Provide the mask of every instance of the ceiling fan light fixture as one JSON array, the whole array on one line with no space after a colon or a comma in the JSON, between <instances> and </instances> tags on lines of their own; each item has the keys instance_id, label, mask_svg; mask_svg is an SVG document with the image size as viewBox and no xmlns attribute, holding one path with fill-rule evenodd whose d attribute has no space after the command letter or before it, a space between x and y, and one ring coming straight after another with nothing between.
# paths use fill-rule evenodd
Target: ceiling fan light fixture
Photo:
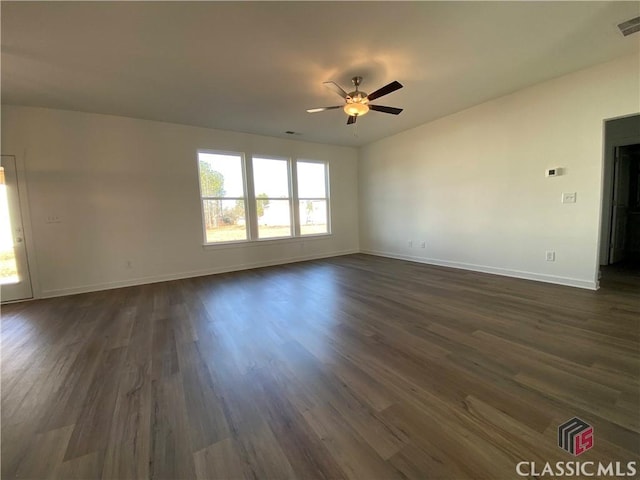
<instances>
[{"instance_id":1,"label":"ceiling fan light fixture","mask_svg":"<svg viewBox=\"0 0 640 480\"><path fill-rule=\"evenodd\" d=\"M347 103L343 109L346 114L350 116L362 116L366 114L369 110L369 106L363 103Z\"/></svg>"},{"instance_id":2,"label":"ceiling fan light fixture","mask_svg":"<svg viewBox=\"0 0 640 480\"><path fill-rule=\"evenodd\" d=\"M394 81L380 88L369 94L358 89L362 81L362 77L357 76L352 78L352 82L355 88L352 92L348 93L337 84L331 81L323 82L323 85L331 90L345 100L346 104L326 107L307 109L307 112L313 113L342 108L349 117L347 122L347 126L356 123L357 117L365 115L371 110L383 113L397 115L403 112L401 108L390 107L378 105L370 105L370 101L374 100L393 92L403 87L398 81Z\"/></svg>"}]
</instances>

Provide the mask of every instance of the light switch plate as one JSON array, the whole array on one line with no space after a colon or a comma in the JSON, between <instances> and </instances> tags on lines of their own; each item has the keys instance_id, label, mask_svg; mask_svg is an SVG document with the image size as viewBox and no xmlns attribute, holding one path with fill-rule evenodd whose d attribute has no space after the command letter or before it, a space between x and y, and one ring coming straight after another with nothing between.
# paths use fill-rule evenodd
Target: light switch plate
<instances>
[{"instance_id":1,"label":"light switch plate","mask_svg":"<svg viewBox=\"0 0 640 480\"><path fill-rule=\"evenodd\" d=\"M563 193L562 196L562 202L563 204L576 203L577 196L577 192L572 192L568 193Z\"/></svg>"}]
</instances>

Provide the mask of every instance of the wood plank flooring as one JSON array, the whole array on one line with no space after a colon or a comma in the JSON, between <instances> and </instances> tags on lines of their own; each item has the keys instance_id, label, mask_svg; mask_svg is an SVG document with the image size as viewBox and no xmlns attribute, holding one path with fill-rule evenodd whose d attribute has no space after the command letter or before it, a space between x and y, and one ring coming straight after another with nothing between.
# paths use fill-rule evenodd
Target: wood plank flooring
<instances>
[{"instance_id":1,"label":"wood plank flooring","mask_svg":"<svg viewBox=\"0 0 640 480\"><path fill-rule=\"evenodd\" d=\"M352 255L318 261L2 306L2 478L115 479L503 479L518 478L514 468L519 461L552 462L577 460L557 446L557 425L576 415L594 427L594 448L580 456L579 461L640 461L640 277L614 275L596 292L361 255Z\"/></svg>"}]
</instances>

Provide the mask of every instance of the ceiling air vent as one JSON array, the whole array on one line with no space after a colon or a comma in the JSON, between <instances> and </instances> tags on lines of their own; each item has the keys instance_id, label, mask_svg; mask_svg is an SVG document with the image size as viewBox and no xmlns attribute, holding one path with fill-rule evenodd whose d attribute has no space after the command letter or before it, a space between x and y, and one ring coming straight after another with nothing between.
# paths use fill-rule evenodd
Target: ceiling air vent
<instances>
[{"instance_id":1,"label":"ceiling air vent","mask_svg":"<svg viewBox=\"0 0 640 480\"><path fill-rule=\"evenodd\" d=\"M623 35L625 37L630 35L636 32L640 31L640 16L639 16L619 24L618 27Z\"/></svg>"}]
</instances>

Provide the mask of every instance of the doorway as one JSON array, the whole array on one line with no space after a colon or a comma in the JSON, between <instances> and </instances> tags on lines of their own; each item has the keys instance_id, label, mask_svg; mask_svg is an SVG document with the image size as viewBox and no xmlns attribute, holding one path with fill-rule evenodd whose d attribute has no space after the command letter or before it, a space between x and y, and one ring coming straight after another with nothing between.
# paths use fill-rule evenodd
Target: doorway
<instances>
[{"instance_id":1,"label":"doorway","mask_svg":"<svg viewBox=\"0 0 640 480\"><path fill-rule=\"evenodd\" d=\"M614 176L610 236L610 243L608 263L613 264L624 262L635 265L640 259L640 191L639 187L640 167L640 143L615 148L614 159Z\"/></svg>"},{"instance_id":2,"label":"doorway","mask_svg":"<svg viewBox=\"0 0 640 480\"><path fill-rule=\"evenodd\" d=\"M638 176L638 155L640 151L640 116L639 114L604 121L604 159L599 262L602 267L617 266L636 263L640 272L639 252L640 232L640 208L639 201L640 191Z\"/></svg>"},{"instance_id":3,"label":"doorway","mask_svg":"<svg viewBox=\"0 0 640 480\"><path fill-rule=\"evenodd\" d=\"M2 303L13 301L32 298L32 288L25 242L15 157L11 155L0 155L0 299Z\"/></svg>"}]
</instances>

